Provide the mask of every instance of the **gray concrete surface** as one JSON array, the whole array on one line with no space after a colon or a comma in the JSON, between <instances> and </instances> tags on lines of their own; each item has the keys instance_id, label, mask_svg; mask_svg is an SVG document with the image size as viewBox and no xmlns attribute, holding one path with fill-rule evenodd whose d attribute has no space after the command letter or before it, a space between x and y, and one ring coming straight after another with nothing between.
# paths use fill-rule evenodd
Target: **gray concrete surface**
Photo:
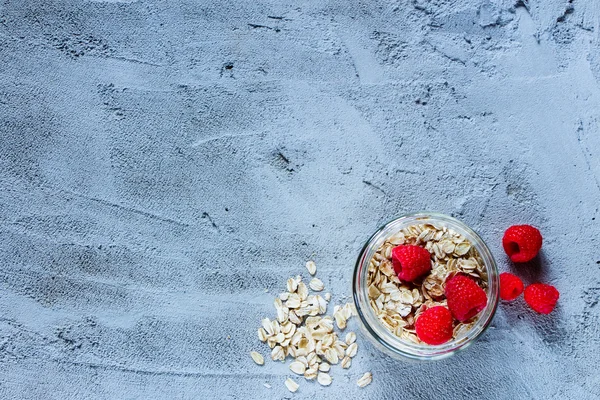
<instances>
[{"instance_id":1,"label":"gray concrete surface","mask_svg":"<svg viewBox=\"0 0 600 400\"><path fill-rule=\"evenodd\" d=\"M487 398L594 399L600 397L599 350L600 243L598 205L600 201L600 73L599 6L596 0L524 0L252 1L2 0L0 8L0 399L431 399ZM363 242L382 222L404 213L424 209L453 214L477 229L489 243L503 271L516 270L528 283L539 280L557 285L562 295L557 310L550 316L536 316L519 302L500 306L492 328L468 350L442 363L414 364L389 360L360 338L360 352L350 371L334 370L331 388L304 381L293 396L282 385L289 372L281 362L255 367L247 353L254 348L267 355L254 333L262 316L272 314L272 296L313 256L336 304L349 295L351 269ZM518 268L508 263L499 243L504 229L515 222L538 225L546 238L541 259ZM374 383L361 391L354 382L365 370L373 371Z\"/></svg>"}]
</instances>

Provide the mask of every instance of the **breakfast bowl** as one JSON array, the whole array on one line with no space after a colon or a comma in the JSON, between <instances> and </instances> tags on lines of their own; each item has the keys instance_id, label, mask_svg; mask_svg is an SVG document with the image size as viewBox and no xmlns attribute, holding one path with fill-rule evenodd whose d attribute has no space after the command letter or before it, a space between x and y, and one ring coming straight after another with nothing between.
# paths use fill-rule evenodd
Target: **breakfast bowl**
<instances>
[{"instance_id":1,"label":"breakfast bowl","mask_svg":"<svg viewBox=\"0 0 600 400\"><path fill-rule=\"evenodd\" d=\"M499 300L499 276L496 263L488 247L478 234L464 223L450 216L431 212L419 212L404 215L389 222L379 229L367 240L358 257L354 271L352 284L353 300L363 333L378 349L394 358L416 360L436 360L444 358L466 348L482 335L493 319ZM415 329L416 322L423 312L436 306L447 307L446 288L447 281L459 275L472 279L482 290L487 298L474 315L467 319L453 319L451 338L440 344L429 344L421 340ZM399 279L404 275L397 269L402 267L393 256L395 249L400 246L419 246L429 251L431 265L429 270L421 276L409 282Z\"/></svg>"}]
</instances>

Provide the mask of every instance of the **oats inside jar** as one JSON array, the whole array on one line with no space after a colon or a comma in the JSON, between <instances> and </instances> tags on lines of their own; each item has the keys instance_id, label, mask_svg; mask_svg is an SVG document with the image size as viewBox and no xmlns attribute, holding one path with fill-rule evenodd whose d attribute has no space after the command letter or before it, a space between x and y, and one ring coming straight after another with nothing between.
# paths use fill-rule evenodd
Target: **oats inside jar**
<instances>
[{"instance_id":1,"label":"oats inside jar","mask_svg":"<svg viewBox=\"0 0 600 400\"><path fill-rule=\"evenodd\" d=\"M485 291L488 285L488 277L485 264L474 246L462 235L446 227L437 227L431 224L415 224L407 227L388 237L378 249L370 261L368 269L367 285L370 304L381 322L391 333L408 342L422 344L415 331L415 321L422 312L435 306L447 306L444 290L446 280L459 273L470 277ZM392 263L392 251L394 247L402 245L416 245L424 248L430 253L431 270L418 279L411 282L401 281L398 277ZM464 322L454 320L453 339L470 330L479 318L479 314Z\"/></svg>"}]
</instances>

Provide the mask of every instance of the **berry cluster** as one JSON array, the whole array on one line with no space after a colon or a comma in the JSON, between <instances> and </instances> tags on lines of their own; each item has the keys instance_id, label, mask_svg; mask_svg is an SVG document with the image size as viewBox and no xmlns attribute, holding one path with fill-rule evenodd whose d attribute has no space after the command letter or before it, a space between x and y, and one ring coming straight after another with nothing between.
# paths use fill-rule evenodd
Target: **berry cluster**
<instances>
[{"instance_id":1,"label":"berry cluster","mask_svg":"<svg viewBox=\"0 0 600 400\"><path fill-rule=\"evenodd\" d=\"M500 276L500 299L507 301L513 301L524 292L524 298L526 303L535 311L542 314L548 314L553 311L559 297L559 292L551 285L539 283L532 284L525 288L520 278L510 273L502 273ZM505 252L513 262L521 263L529 261L536 257L542 246L542 235L538 229L529 225L516 225L508 228L505 233L502 242Z\"/></svg>"},{"instance_id":2,"label":"berry cluster","mask_svg":"<svg viewBox=\"0 0 600 400\"><path fill-rule=\"evenodd\" d=\"M461 322L465 322L472 318L484 309L487 303L487 294L475 281L465 275L457 274L447 281L445 289L445 294L447 301L447 308L443 306L435 306L424 311L417 319L415 324L415 328L418 338L429 345L436 345L444 343L452 339L453 333L453 318Z\"/></svg>"}]
</instances>

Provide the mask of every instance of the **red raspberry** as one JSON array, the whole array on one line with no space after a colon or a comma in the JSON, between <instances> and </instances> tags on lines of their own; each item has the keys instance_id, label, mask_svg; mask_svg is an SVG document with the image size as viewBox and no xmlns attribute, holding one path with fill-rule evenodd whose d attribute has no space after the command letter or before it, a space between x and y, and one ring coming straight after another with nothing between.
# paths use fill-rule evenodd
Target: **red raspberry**
<instances>
[{"instance_id":1,"label":"red raspberry","mask_svg":"<svg viewBox=\"0 0 600 400\"><path fill-rule=\"evenodd\" d=\"M527 262L534 258L538 253L542 246L542 235L538 229L529 225L516 225L508 228L503 237L502 242L505 252L513 262Z\"/></svg>"},{"instance_id":2,"label":"red raspberry","mask_svg":"<svg viewBox=\"0 0 600 400\"><path fill-rule=\"evenodd\" d=\"M417 335L421 341L431 345L437 345L445 343L453 337L453 321L451 313L446 307L440 306L435 306L424 311L416 320L415 327Z\"/></svg>"},{"instance_id":3,"label":"red raspberry","mask_svg":"<svg viewBox=\"0 0 600 400\"><path fill-rule=\"evenodd\" d=\"M510 273L500 273L500 298L503 300L511 301L517 298L523 291L524 287L523 283L520 278Z\"/></svg>"},{"instance_id":4,"label":"red raspberry","mask_svg":"<svg viewBox=\"0 0 600 400\"><path fill-rule=\"evenodd\" d=\"M527 287L524 292L524 298L528 305L535 311L542 314L549 314L554 308L559 298L559 292L555 287L546 284L536 283L537 284L532 284Z\"/></svg>"},{"instance_id":5,"label":"red raspberry","mask_svg":"<svg viewBox=\"0 0 600 400\"><path fill-rule=\"evenodd\" d=\"M487 303L487 296L484 290L473 280L463 275L457 275L446 282L445 293L448 307L454 317L459 321L464 322L470 319L484 309Z\"/></svg>"},{"instance_id":6,"label":"red raspberry","mask_svg":"<svg viewBox=\"0 0 600 400\"><path fill-rule=\"evenodd\" d=\"M392 249L392 259L394 270L400 280L411 282L415 280L430 271L431 269L430 253L425 248L414 245L400 245Z\"/></svg>"}]
</instances>

